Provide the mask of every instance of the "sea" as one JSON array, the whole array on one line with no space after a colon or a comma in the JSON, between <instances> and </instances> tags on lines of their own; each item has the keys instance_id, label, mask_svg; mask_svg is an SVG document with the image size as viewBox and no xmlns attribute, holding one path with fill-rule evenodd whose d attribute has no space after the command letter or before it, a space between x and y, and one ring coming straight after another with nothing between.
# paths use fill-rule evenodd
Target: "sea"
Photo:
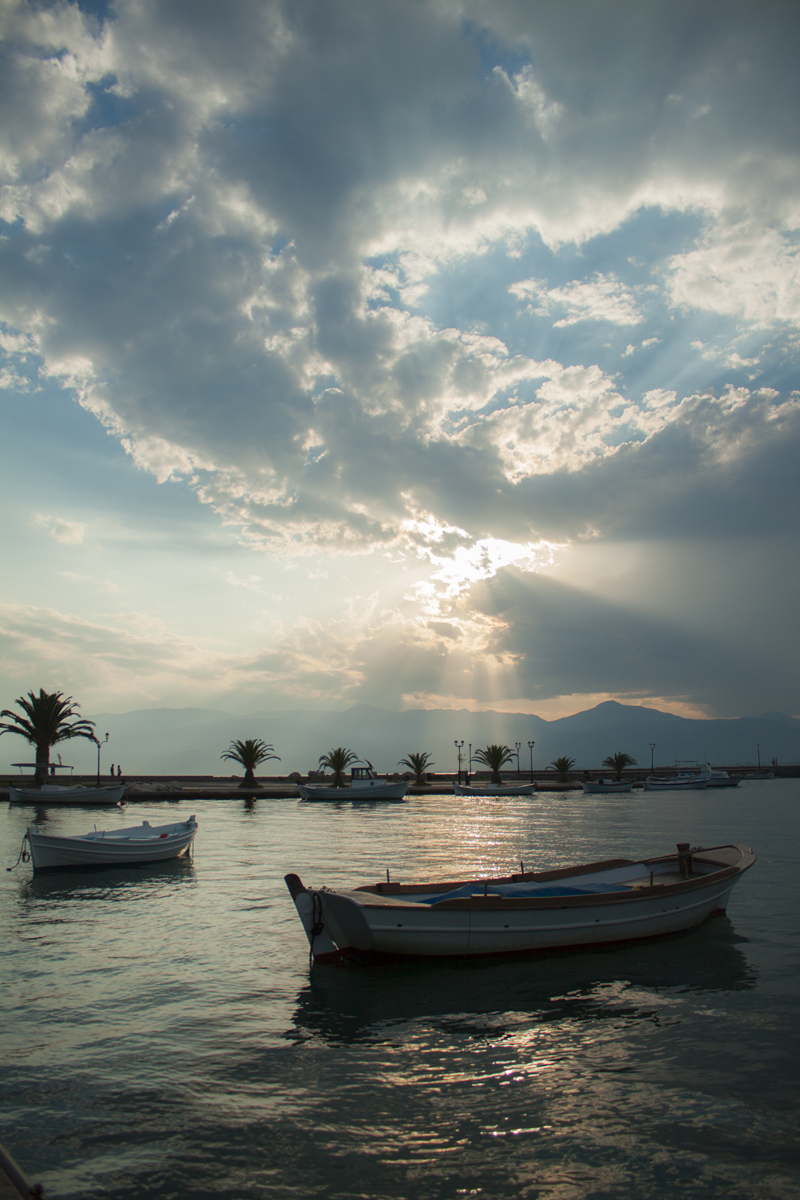
<instances>
[{"instance_id":1,"label":"sea","mask_svg":"<svg viewBox=\"0 0 800 1200\"><path fill-rule=\"evenodd\" d=\"M512 1198L518 1200L800 1197L800 900L800 780L777 779L711 791L589 797L577 792L497 799L432 795L384 804L232 799L130 804L124 812L9 807L0 814L1 908L0 1141L50 1200L212 1200ZM392 880L456 878L589 861L669 852L681 840L697 845L747 843L758 861L733 890L727 914L679 937L630 947L529 957L310 968L307 942L282 877L291 870L308 883L333 886ZM193 860L156 867L33 877L29 862L13 867L27 825L64 833L182 820L193 812L199 823Z\"/></svg>"}]
</instances>

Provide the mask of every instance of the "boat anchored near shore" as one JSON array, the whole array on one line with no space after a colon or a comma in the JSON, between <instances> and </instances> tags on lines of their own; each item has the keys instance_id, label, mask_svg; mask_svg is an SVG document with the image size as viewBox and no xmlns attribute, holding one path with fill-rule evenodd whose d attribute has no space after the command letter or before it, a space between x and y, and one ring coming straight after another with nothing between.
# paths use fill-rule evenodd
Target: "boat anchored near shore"
<instances>
[{"instance_id":1,"label":"boat anchored near shore","mask_svg":"<svg viewBox=\"0 0 800 1200\"><path fill-rule=\"evenodd\" d=\"M29 787L19 788L9 785L9 802L13 804L31 804L39 806L64 805L85 806L107 806L116 805L123 801L126 785L121 783L95 787L79 785L45 784L40 787Z\"/></svg>"},{"instance_id":2,"label":"boat anchored near shore","mask_svg":"<svg viewBox=\"0 0 800 1200\"><path fill-rule=\"evenodd\" d=\"M112 867L161 863L190 853L199 826L193 814L187 821L153 827L145 820L138 826L116 830L94 830L82 835L53 835L40 833L32 826L28 826L26 834L35 873L73 868Z\"/></svg>"},{"instance_id":3,"label":"boat anchored near shore","mask_svg":"<svg viewBox=\"0 0 800 1200\"><path fill-rule=\"evenodd\" d=\"M691 849L689 843L679 843L675 853L634 860L621 858L550 870L479 879L410 884L389 881L350 889L305 886L295 873L284 877L308 938L312 959L319 963L374 956L453 957L523 953L577 947L586 948L666 936L691 929L712 916L724 914L733 886L756 860L752 849L741 844Z\"/></svg>"},{"instance_id":4,"label":"boat anchored near shore","mask_svg":"<svg viewBox=\"0 0 800 1200\"><path fill-rule=\"evenodd\" d=\"M368 759L365 767L354 768L350 785L346 787L339 787L324 785L310 785L300 782L296 785L302 799L309 801L402 800L406 796L409 786L409 780L388 781L378 776Z\"/></svg>"}]
</instances>

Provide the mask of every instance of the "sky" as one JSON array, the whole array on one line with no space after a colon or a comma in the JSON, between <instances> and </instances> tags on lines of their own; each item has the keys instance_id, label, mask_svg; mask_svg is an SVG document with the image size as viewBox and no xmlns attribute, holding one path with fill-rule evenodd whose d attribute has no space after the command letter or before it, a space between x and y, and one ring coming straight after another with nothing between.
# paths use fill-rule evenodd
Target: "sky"
<instances>
[{"instance_id":1,"label":"sky","mask_svg":"<svg viewBox=\"0 0 800 1200\"><path fill-rule=\"evenodd\" d=\"M125 0L71 4L0 0L4 60L0 73L0 332L2 539L0 629L4 708L33 687L67 692L89 713L190 705L240 712L355 706L494 709L559 717L611 698L689 716L730 717L772 711L800 714L797 545L800 430L800 72L800 9L778 0L536 0Z\"/></svg>"}]
</instances>

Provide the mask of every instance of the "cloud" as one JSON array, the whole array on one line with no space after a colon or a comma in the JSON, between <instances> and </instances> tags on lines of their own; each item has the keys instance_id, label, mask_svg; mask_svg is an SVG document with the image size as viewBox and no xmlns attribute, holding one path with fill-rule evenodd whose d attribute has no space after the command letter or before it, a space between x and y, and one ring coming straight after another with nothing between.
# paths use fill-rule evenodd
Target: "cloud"
<instances>
[{"instance_id":1,"label":"cloud","mask_svg":"<svg viewBox=\"0 0 800 1200\"><path fill-rule=\"evenodd\" d=\"M731 225L717 225L708 231L698 246L671 259L668 265L670 298L673 304L734 317L751 328L768 329L781 322L796 326L800 325L800 255L796 237L787 231L765 228L753 219Z\"/></svg>"},{"instance_id":2,"label":"cloud","mask_svg":"<svg viewBox=\"0 0 800 1200\"><path fill-rule=\"evenodd\" d=\"M31 520L33 524L48 531L51 537L62 544L75 545L83 543L85 531L87 527L85 523L69 520L64 518L54 517L46 514L36 513Z\"/></svg>"},{"instance_id":3,"label":"cloud","mask_svg":"<svg viewBox=\"0 0 800 1200\"><path fill-rule=\"evenodd\" d=\"M222 9L133 0L97 19L68 4L6 6L1 139L6 165L1 200L3 382L20 398L56 381L107 429L137 469L189 491L255 553L293 558L385 552L398 573L419 561L436 567L439 578L406 590L420 610L410 615L399 603L351 613L346 631L306 626L276 654L339 698L359 688L349 654L392 668L407 694L449 694L429 662L454 673L454 688L489 688L456 653L463 644L487 656L487 679L512 668L490 649L492 622L482 610L449 612L442 592L531 563L541 571L540 549L589 539L654 538L793 527L796 517L798 259L797 36L783 4L708 8L656 3L645 21L633 1L583 10L578 23L563 6L426 0L418 4L233 3ZM57 541L79 545L89 527L64 517L36 518ZM230 574L236 593L256 592L265 569ZM314 666L314 639L330 645L336 668Z\"/></svg>"},{"instance_id":4,"label":"cloud","mask_svg":"<svg viewBox=\"0 0 800 1200\"><path fill-rule=\"evenodd\" d=\"M555 321L555 328L564 328L586 320L606 321L623 326L639 324L643 318L637 308L634 296L613 274L605 276L598 274L592 279L584 282L573 280L564 287L548 289L544 281L533 279L523 280L511 286L509 291L521 300L529 299L528 311L537 315L548 315L554 310L566 310L566 315Z\"/></svg>"}]
</instances>

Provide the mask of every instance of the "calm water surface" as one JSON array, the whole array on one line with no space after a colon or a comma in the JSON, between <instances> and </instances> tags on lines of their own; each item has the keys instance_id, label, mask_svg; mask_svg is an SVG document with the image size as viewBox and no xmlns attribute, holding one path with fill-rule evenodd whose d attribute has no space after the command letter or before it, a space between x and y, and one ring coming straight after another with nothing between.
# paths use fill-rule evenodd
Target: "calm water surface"
<instances>
[{"instance_id":1,"label":"calm water surface","mask_svg":"<svg viewBox=\"0 0 800 1200\"><path fill-rule=\"evenodd\" d=\"M310 805L288 800L132 804L125 813L40 809L40 828L64 832L199 817L194 863L106 873L32 877L30 864L1 875L2 994L0 1138L51 1199L84 1197L401 1198L501 1198L796 1197L800 1195L798 901L800 781L775 780L717 792L599 797L572 793L527 799L413 798L403 805ZM282 879L292 869L309 883L352 884L386 878L458 876L603 858L665 852L684 839L695 844L748 842L760 859L734 890L728 915L687 936L629 949L495 962L309 968L305 937ZM0 814L3 867L12 864L34 810L9 808Z\"/></svg>"}]
</instances>

